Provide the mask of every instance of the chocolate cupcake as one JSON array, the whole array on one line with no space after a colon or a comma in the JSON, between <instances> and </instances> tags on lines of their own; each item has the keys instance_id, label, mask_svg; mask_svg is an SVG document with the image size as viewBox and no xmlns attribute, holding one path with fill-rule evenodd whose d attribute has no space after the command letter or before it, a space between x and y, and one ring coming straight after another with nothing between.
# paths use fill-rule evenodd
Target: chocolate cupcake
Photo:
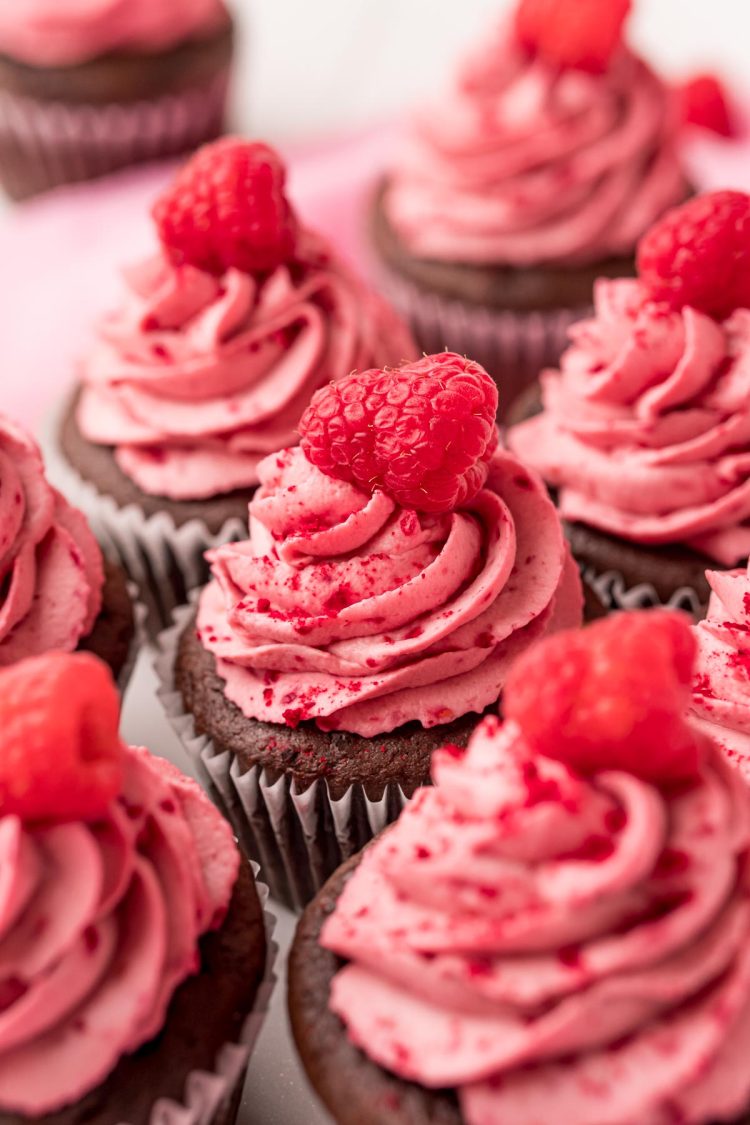
<instances>
[{"instance_id":1,"label":"chocolate cupcake","mask_svg":"<svg viewBox=\"0 0 750 1125\"><path fill-rule=\"evenodd\" d=\"M697 724L722 748L729 760L739 768L746 779L750 778L750 571L745 568L735 571L708 571L707 579L712 591L706 617L694 627L698 650L693 693L692 715Z\"/></svg>"},{"instance_id":2,"label":"chocolate cupcake","mask_svg":"<svg viewBox=\"0 0 750 1125\"><path fill-rule=\"evenodd\" d=\"M88 650L103 659L124 689L132 667L136 637L134 606L123 569L105 561L83 514L71 506L47 481L40 451L32 439L6 417L0 415L0 668L48 651Z\"/></svg>"},{"instance_id":3,"label":"chocolate cupcake","mask_svg":"<svg viewBox=\"0 0 750 1125\"><path fill-rule=\"evenodd\" d=\"M257 462L296 441L296 426L315 389L358 368L399 362L416 354L407 330L384 302L364 288L318 236L300 226L284 194L285 170L278 155L266 146L225 139L199 152L155 206L154 216L161 247L154 257L126 273L127 290L121 307L102 322L94 344L81 366L81 384L67 408L60 433L63 463L57 468L66 490L79 496L103 540L110 545L147 597L153 625L164 625L190 589L208 578L203 554L208 548L241 536L247 524L247 504L258 482Z\"/></svg>"},{"instance_id":4,"label":"chocolate cupcake","mask_svg":"<svg viewBox=\"0 0 750 1125\"><path fill-rule=\"evenodd\" d=\"M702 617L708 600L707 565L732 566L745 561L750 551L750 417L748 402L747 354L750 337L750 288L742 273L750 262L750 242L745 233L750 215L750 197L728 191L700 197L673 212L653 228L641 244L639 280L598 281L595 292L596 316L575 326L559 371L547 371L541 379L543 412L509 429L509 446L537 470L556 492L573 552L602 598L615 609L665 603Z\"/></svg>"},{"instance_id":5,"label":"chocolate cupcake","mask_svg":"<svg viewBox=\"0 0 750 1125\"><path fill-rule=\"evenodd\" d=\"M383 267L383 288L410 322L419 344L428 352L447 346L481 361L502 387L501 417L519 390L562 354L568 327L589 310L594 279L632 275L636 242L652 222L690 193L677 150L682 117L675 93L622 41L622 27L629 4L556 0L541 7L535 0L519 0L515 13L462 66L447 95L414 122L399 161L391 168L376 197L373 220L374 245Z\"/></svg>"},{"instance_id":6,"label":"chocolate cupcake","mask_svg":"<svg viewBox=\"0 0 750 1125\"><path fill-rule=\"evenodd\" d=\"M0 181L12 197L21 199L61 184L95 178L136 163L183 154L223 132L233 41L233 22L222 0L126 0L100 0L82 5L78 0L14 0L0 9Z\"/></svg>"},{"instance_id":7,"label":"chocolate cupcake","mask_svg":"<svg viewBox=\"0 0 750 1125\"><path fill-rule=\"evenodd\" d=\"M305 1070L336 1125L485 1125L489 1122L590 1125L677 1121L692 1125L748 1120L750 1076L745 1062L750 1034L750 927L745 888L750 839L750 793L714 744L692 729L684 718L694 648L687 623L675 615L640 613L541 643L512 673L505 699L514 721L485 720L464 752L449 746L433 758L434 788L419 790L397 823L333 877L301 918L289 963L289 1008L292 1030Z\"/></svg>"},{"instance_id":8,"label":"chocolate cupcake","mask_svg":"<svg viewBox=\"0 0 750 1125\"><path fill-rule=\"evenodd\" d=\"M241 860L231 830L196 785L168 763L118 740L118 697L106 667L90 655L54 653L0 670L0 719L5 739L0 775L0 853L12 889L0 925L0 952L5 968L0 1044L0 1122L16 1125L32 1119L50 1125L148 1125L178 1119L186 1125L231 1125L235 1118L251 1044L263 1015L269 984L269 950L262 902L249 866Z\"/></svg>"},{"instance_id":9,"label":"chocolate cupcake","mask_svg":"<svg viewBox=\"0 0 750 1125\"><path fill-rule=\"evenodd\" d=\"M302 446L271 456L259 465L261 487L250 505L250 538L209 554L213 579L164 641L160 667L166 708L276 897L297 905L307 901L337 865L398 814L407 796L428 779L431 750L448 740L464 745L482 713L496 707L510 659L540 635L581 621L581 586L553 507L542 486L515 458L497 448L496 387L480 366L448 352L393 371L357 373L318 392L301 422Z\"/></svg>"}]
</instances>

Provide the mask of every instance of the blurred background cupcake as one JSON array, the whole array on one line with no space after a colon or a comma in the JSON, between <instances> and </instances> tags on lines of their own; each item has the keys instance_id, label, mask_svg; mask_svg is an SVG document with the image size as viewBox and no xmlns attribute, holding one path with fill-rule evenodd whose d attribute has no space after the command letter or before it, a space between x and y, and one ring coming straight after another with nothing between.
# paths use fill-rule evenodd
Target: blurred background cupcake
<instances>
[{"instance_id":1,"label":"blurred background cupcake","mask_svg":"<svg viewBox=\"0 0 750 1125\"><path fill-rule=\"evenodd\" d=\"M67 407L60 431L59 482L65 493L79 497L102 539L142 587L155 623L167 624L172 608L208 575L202 552L246 532L248 502L258 482L257 464L269 454L295 443L300 418L317 388L354 370L413 358L416 347L402 321L380 296L368 290L317 234L302 225L286 197L284 163L269 146L227 138L201 148L159 199L153 213L160 246L152 257L125 272L125 291L118 308L101 321L92 346L81 364L81 384Z\"/></svg>"},{"instance_id":2,"label":"blurred background cupcake","mask_svg":"<svg viewBox=\"0 0 750 1125\"><path fill-rule=\"evenodd\" d=\"M9 195L20 199L63 183L90 179L142 161L180 154L223 132L233 41L233 22L222 0L14 0L0 4L0 179Z\"/></svg>"},{"instance_id":3,"label":"blurred background cupcake","mask_svg":"<svg viewBox=\"0 0 750 1125\"><path fill-rule=\"evenodd\" d=\"M589 307L594 279L633 274L636 241L657 217L691 193L678 150L682 116L677 94L625 42L624 27L630 0L520 0L514 13L464 63L445 98L418 116L402 153L381 184L373 215L373 234L387 292L410 321L419 343L429 352L444 346L475 356L500 381L507 397L500 404L501 415L514 392L560 354L568 326Z\"/></svg>"},{"instance_id":4,"label":"blurred background cupcake","mask_svg":"<svg viewBox=\"0 0 750 1125\"><path fill-rule=\"evenodd\" d=\"M595 315L575 326L559 370L547 370L541 381L541 412L509 428L508 442L518 456L540 472L556 494L573 552L602 599L614 608L627 609L664 603L702 617L710 594L704 571L709 566L733 567L747 562L750 545L750 196L728 191L699 196L668 214L648 232L639 247L639 279L598 280L595 291ZM534 387L512 411L514 417L540 410Z\"/></svg>"}]
</instances>

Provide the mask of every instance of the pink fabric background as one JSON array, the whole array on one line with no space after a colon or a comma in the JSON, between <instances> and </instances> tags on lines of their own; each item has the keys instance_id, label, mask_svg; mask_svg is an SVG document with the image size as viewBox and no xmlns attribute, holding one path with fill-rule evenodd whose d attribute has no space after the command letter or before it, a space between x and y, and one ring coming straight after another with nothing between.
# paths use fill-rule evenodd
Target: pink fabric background
<instances>
[{"instance_id":1,"label":"pink fabric background","mask_svg":"<svg viewBox=\"0 0 750 1125\"><path fill-rule=\"evenodd\" d=\"M128 172L94 184L63 189L5 213L0 221L0 409L29 427L37 427L56 398L74 379L76 357L85 348L92 320L118 297L119 266L137 259L154 245L148 213L152 199L169 177L172 164ZM364 225L366 200L377 173L387 164L398 130L386 127L320 147L288 151L291 196L308 224L321 230L365 273L369 272ZM702 187L750 187L750 139L734 145L703 138L691 146L690 157L695 182Z\"/></svg>"}]
</instances>

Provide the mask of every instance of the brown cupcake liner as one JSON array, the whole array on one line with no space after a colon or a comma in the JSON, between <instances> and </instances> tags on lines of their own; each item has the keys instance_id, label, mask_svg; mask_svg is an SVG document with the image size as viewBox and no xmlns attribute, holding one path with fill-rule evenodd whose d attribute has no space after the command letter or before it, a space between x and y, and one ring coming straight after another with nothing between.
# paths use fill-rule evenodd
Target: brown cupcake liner
<instances>
[{"instance_id":1,"label":"brown cupcake liner","mask_svg":"<svg viewBox=\"0 0 750 1125\"><path fill-rule=\"evenodd\" d=\"M592 568L584 567L582 573L583 580L591 587L604 605L610 612L627 611L650 608L664 608L681 610L688 613L697 620L704 616L704 608L699 593L687 586L676 589L666 601L660 598L654 587L646 582L629 588L624 578L620 573L611 570L598 575Z\"/></svg>"},{"instance_id":2,"label":"brown cupcake liner","mask_svg":"<svg viewBox=\"0 0 750 1125\"><path fill-rule=\"evenodd\" d=\"M573 324L591 313L590 307L549 311L514 312L465 303L423 290L408 280L381 269L378 276L381 289L410 325L419 346L429 354L449 349L466 355L484 366L500 387L499 417L503 417L517 396L536 379L545 368L556 366L568 343L568 330Z\"/></svg>"},{"instance_id":3,"label":"brown cupcake liner","mask_svg":"<svg viewBox=\"0 0 750 1125\"><path fill-rule=\"evenodd\" d=\"M11 198L22 199L62 184L94 179L132 165L189 151L222 134L229 81L228 67L207 82L154 100L131 103L73 104L29 98L7 90L0 90L0 180Z\"/></svg>"},{"instance_id":4,"label":"brown cupcake liner","mask_svg":"<svg viewBox=\"0 0 750 1125\"><path fill-rule=\"evenodd\" d=\"M124 698L132 677L145 634L146 612L146 607L140 599L140 592L136 583L128 581L127 588L133 608L134 630L127 656L122 668L117 678L117 685L120 695Z\"/></svg>"},{"instance_id":5,"label":"brown cupcake liner","mask_svg":"<svg viewBox=\"0 0 750 1125\"><path fill-rule=\"evenodd\" d=\"M279 947L271 940L277 921L268 908L269 888L258 880L258 864L251 863L256 887L263 909L267 947L265 973L258 990L253 1008L246 1018L238 1042L227 1043L218 1051L214 1071L197 1070L189 1073L185 1083L183 1102L178 1104L174 1099L160 1098L154 1102L147 1125L229 1125L235 1121L250 1056L267 1013L276 978L274 968ZM140 1125L134 1122L121 1125Z\"/></svg>"},{"instance_id":6,"label":"brown cupcake liner","mask_svg":"<svg viewBox=\"0 0 750 1125\"><path fill-rule=\"evenodd\" d=\"M204 557L206 551L229 542L247 538L247 522L236 518L227 520L217 533L212 533L202 520L193 519L178 527L166 511L148 517L136 504L119 507L111 497L101 494L68 463L57 443L59 411L54 411L44 428L41 442L48 478L70 501L84 512L106 555L120 564L138 588L146 610L146 631L152 639L169 624L174 609L187 601L188 592L208 581L209 569Z\"/></svg>"},{"instance_id":7,"label":"brown cupcake liner","mask_svg":"<svg viewBox=\"0 0 750 1125\"><path fill-rule=\"evenodd\" d=\"M158 694L169 720L190 757L200 781L210 797L233 826L243 851L260 865L262 879L268 884L272 897L294 910L299 910L310 901L334 871L400 815L408 799L398 784L388 784L379 800L369 797L362 784L353 784L342 796L334 799L324 778L299 792L293 780L284 776L272 780L259 765L242 773L237 759L227 751L219 751L211 739L196 732L193 715L186 711L180 694L175 690L174 669L178 640L195 608L191 604L174 610L173 625L158 637L155 667L160 684Z\"/></svg>"}]
</instances>

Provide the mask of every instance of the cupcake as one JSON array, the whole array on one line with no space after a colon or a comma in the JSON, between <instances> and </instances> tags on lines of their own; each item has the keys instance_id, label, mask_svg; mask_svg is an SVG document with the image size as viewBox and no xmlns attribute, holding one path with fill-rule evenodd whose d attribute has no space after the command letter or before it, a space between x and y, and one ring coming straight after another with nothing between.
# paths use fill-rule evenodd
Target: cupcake
<instances>
[{"instance_id":1,"label":"cupcake","mask_svg":"<svg viewBox=\"0 0 750 1125\"><path fill-rule=\"evenodd\" d=\"M18 200L61 184L95 178L135 163L182 154L219 135L223 130L233 39L233 22L222 0L10 0L0 5L0 181L10 195Z\"/></svg>"},{"instance_id":2,"label":"cupcake","mask_svg":"<svg viewBox=\"0 0 750 1125\"><path fill-rule=\"evenodd\" d=\"M83 514L73 507L47 481L40 451L32 439L6 417L0 414L0 668L51 651L88 650L104 660L123 688L132 666L131 658L136 633L134 611L123 569L106 562Z\"/></svg>"},{"instance_id":3,"label":"cupcake","mask_svg":"<svg viewBox=\"0 0 750 1125\"><path fill-rule=\"evenodd\" d=\"M450 745L433 756L434 788L420 789L395 826L336 874L302 917L289 962L289 1003L292 1028L307 1075L338 1125L425 1124L602 1125L703 1124L745 1120L750 1097L750 915L747 897L750 793L716 747L685 722L693 647L687 622L676 614L642 613L600 623L578 635L554 637L520 660L507 685L507 723L486 719L464 753Z\"/></svg>"},{"instance_id":4,"label":"cupcake","mask_svg":"<svg viewBox=\"0 0 750 1125\"><path fill-rule=\"evenodd\" d=\"M251 857L258 859L275 896L295 906L305 902L338 865L398 813L409 795L429 778L430 752L448 741L463 746L485 710L495 710L510 660L538 636L581 622L581 586L555 511L543 487L513 456L498 448L495 384L479 365L448 352L393 370L356 373L318 392L301 423L302 444L260 463L261 486L251 503L249 539L210 552L212 580L164 641L160 667L167 709Z\"/></svg>"},{"instance_id":5,"label":"cupcake","mask_svg":"<svg viewBox=\"0 0 750 1125\"><path fill-rule=\"evenodd\" d=\"M573 551L603 599L616 609L664 603L702 615L709 597L704 571L708 565L737 566L750 552L750 197L738 192L721 192L699 197L664 217L640 243L638 280L599 280L595 291L596 315L571 329L572 345L562 358L560 371L547 371L541 380L542 413L509 429L509 446L556 490Z\"/></svg>"},{"instance_id":6,"label":"cupcake","mask_svg":"<svg viewBox=\"0 0 750 1125\"><path fill-rule=\"evenodd\" d=\"M622 40L630 0L519 0L516 11L461 68L447 95L414 123L402 154L381 185L374 209L374 240L385 290L410 321L419 344L428 352L447 346L480 360L509 394L501 409L546 365L558 361L569 325L589 310L594 279L632 275L637 240L656 219L690 193L677 150L681 121L677 95Z\"/></svg>"},{"instance_id":7,"label":"cupcake","mask_svg":"<svg viewBox=\"0 0 750 1125\"><path fill-rule=\"evenodd\" d=\"M242 535L247 526L247 504L258 482L258 461L296 442L296 426L315 389L358 368L399 362L416 354L408 332L383 301L365 289L317 235L299 224L284 193L285 171L279 156L265 145L228 139L203 149L155 204L154 216L160 247L153 257L127 272L123 304L100 324L96 340L82 364L81 383L62 422L61 447L69 470L65 488L78 490L99 531L148 595L154 619L165 624L188 590L208 578L202 554L209 547Z\"/></svg>"},{"instance_id":8,"label":"cupcake","mask_svg":"<svg viewBox=\"0 0 750 1125\"><path fill-rule=\"evenodd\" d=\"M0 1118L7 1125L39 1119L52 1125L113 1125L117 1122L145 1125L178 1120L185 1125L230 1125L236 1115L250 1044L266 999L268 954L263 910L250 867L241 860L229 826L193 782L168 763L119 741L118 696L105 666L91 655L54 653L0 671L0 725L3 731L3 756L0 765L0 852L6 885L0 928L0 957L4 966L0 1036Z\"/></svg>"},{"instance_id":9,"label":"cupcake","mask_svg":"<svg viewBox=\"0 0 750 1125\"><path fill-rule=\"evenodd\" d=\"M750 571L746 568L741 570L708 572L707 579L712 591L706 618L695 627L698 650L693 695L693 716L698 725L718 743L732 761L750 781Z\"/></svg>"}]
</instances>

